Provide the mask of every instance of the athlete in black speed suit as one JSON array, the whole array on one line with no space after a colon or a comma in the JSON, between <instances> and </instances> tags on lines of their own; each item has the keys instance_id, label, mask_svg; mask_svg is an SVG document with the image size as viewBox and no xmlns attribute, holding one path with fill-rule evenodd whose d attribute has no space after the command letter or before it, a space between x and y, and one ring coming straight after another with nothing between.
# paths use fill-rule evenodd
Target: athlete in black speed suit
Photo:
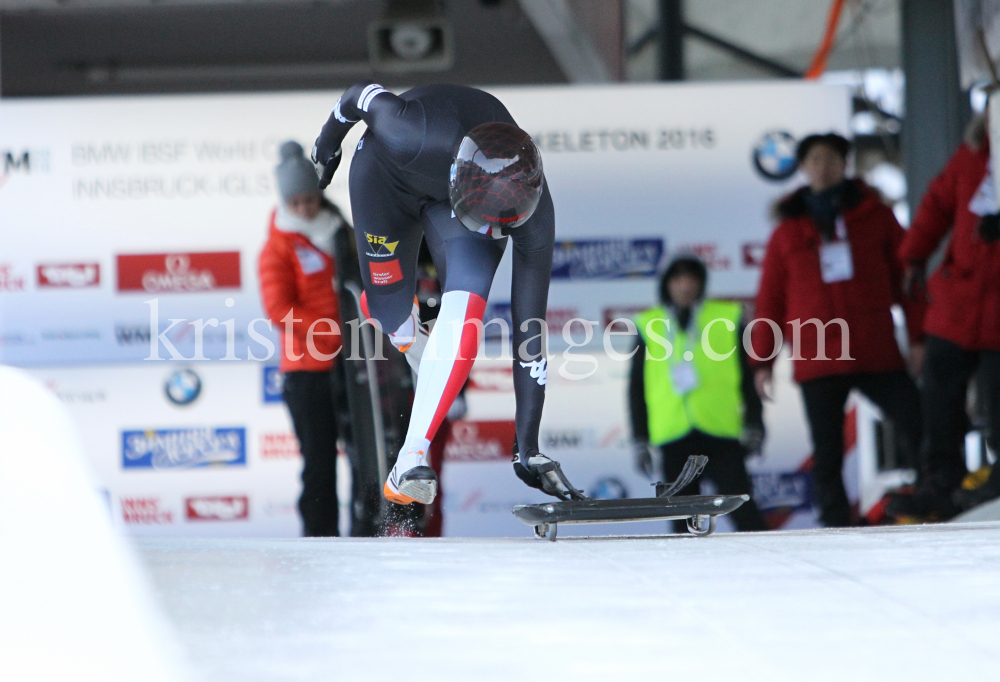
<instances>
[{"instance_id":1,"label":"athlete in black speed suit","mask_svg":"<svg viewBox=\"0 0 1000 682\"><path fill-rule=\"evenodd\" d=\"M380 324L418 373L414 406L404 446L384 488L386 498L401 504L433 501L437 480L426 462L427 446L468 375L478 348L486 298L509 237L513 242L512 308L517 441L516 474L529 485L561 498L579 497L555 462L539 453L538 436L546 379L543 337L554 237L554 207L544 182L538 150L495 96L472 88L448 85L419 86L398 96L373 83L361 82L344 92L323 128L313 152L321 188L327 187L340 161L342 140L359 119L368 124L351 164L349 187L365 293L365 313ZM422 236L426 239L443 285L442 307L433 331L428 337L419 323L414 304L416 262Z\"/></svg>"}]
</instances>

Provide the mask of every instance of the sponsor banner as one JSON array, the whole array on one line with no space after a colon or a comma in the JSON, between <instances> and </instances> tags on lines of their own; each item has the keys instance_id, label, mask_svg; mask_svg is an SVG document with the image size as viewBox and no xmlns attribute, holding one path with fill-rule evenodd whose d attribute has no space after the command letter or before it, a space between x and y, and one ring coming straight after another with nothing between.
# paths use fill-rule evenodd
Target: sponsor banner
<instances>
[{"instance_id":1,"label":"sponsor banner","mask_svg":"<svg viewBox=\"0 0 1000 682\"><path fill-rule=\"evenodd\" d=\"M260 458L264 460L287 460L296 459L301 456L298 440L293 432L265 432L260 435L259 445Z\"/></svg>"},{"instance_id":2,"label":"sponsor banner","mask_svg":"<svg viewBox=\"0 0 1000 682\"><path fill-rule=\"evenodd\" d=\"M702 260L710 272L727 271L733 268L733 259L729 256L724 254L719 244L708 242L698 242L694 243L681 243L676 245L673 250L673 255L684 254L693 254Z\"/></svg>"},{"instance_id":3,"label":"sponsor banner","mask_svg":"<svg viewBox=\"0 0 1000 682\"><path fill-rule=\"evenodd\" d=\"M124 497L120 498L123 521L128 525L161 525L174 523L174 512L162 504L158 496L149 497Z\"/></svg>"},{"instance_id":4,"label":"sponsor banner","mask_svg":"<svg viewBox=\"0 0 1000 682\"><path fill-rule=\"evenodd\" d=\"M297 500L293 499L266 499L260 508L265 516L270 517L290 517L297 518L298 512Z\"/></svg>"},{"instance_id":5,"label":"sponsor banner","mask_svg":"<svg viewBox=\"0 0 1000 682\"><path fill-rule=\"evenodd\" d=\"M246 466L246 433L243 427L225 428L179 428L171 429L122 431L122 466L126 469L186 469L211 466Z\"/></svg>"},{"instance_id":6,"label":"sponsor banner","mask_svg":"<svg viewBox=\"0 0 1000 682\"><path fill-rule=\"evenodd\" d=\"M602 315L603 328L606 329L616 320L626 319L633 320L640 313L653 305L653 302L647 305L616 306L604 308ZM617 322L610 331L623 332L628 331L627 325L623 322Z\"/></svg>"},{"instance_id":7,"label":"sponsor banner","mask_svg":"<svg viewBox=\"0 0 1000 682\"><path fill-rule=\"evenodd\" d=\"M9 264L0 264L0 293L19 293L25 291L25 278L14 270Z\"/></svg>"},{"instance_id":8,"label":"sponsor banner","mask_svg":"<svg viewBox=\"0 0 1000 682\"><path fill-rule=\"evenodd\" d=\"M69 404L88 404L103 403L108 400L107 390L103 387L97 387L89 386L85 387L73 386L66 386L61 382L54 380L48 380L44 382L45 387L54 393L63 402Z\"/></svg>"},{"instance_id":9,"label":"sponsor banner","mask_svg":"<svg viewBox=\"0 0 1000 682\"><path fill-rule=\"evenodd\" d=\"M754 493L754 498L759 508L763 510L778 510L799 511L811 508L812 504L812 491L811 476L809 472L766 472L751 474Z\"/></svg>"},{"instance_id":10,"label":"sponsor banner","mask_svg":"<svg viewBox=\"0 0 1000 682\"><path fill-rule=\"evenodd\" d=\"M591 449L599 448L599 440L596 429L588 428L567 428L563 429L543 429L540 434L540 446L543 451Z\"/></svg>"},{"instance_id":11,"label":"sponsor banner","mask_svg":"<svg viewBox=\"0 0 1000 682\"><path fill-rule=\"evenodd\" d=\"M206 292L218 289L239 289L241 285L240 255L238 251L226 252L183 253L136 255L117 255L118 278L117 290L121 292L137 291L155 294Z\"/></svg>"},{"instance_id":12,"label":"sponsor banner","mask_svg":"<svg viewBox=\"0 0 1000 682\"><path fill-rule=\"evenodd\" d=\"M48 148L2 148L0 152L0 161L2 161L2 173L4 177L15 173L26 174L51 171L51 154Z\"/></svg>"},{"instance_id":13,"label":"sponsor banner","mask_svg":"<svg viewBox=\"0 0 1000 682\"><path fill-rule=\"evenodd\" d=\"M452 423L450 434L445 446L445 460L454 462L510 461L516 433L514 421L457 421Z\"/></svg>"},{"instance_id":14,"label":"sponsor banner","mask_svg":"<svg viewBox=\"0 0 1000 682\"><path fill-rule=\"evenodd\" d=\"M766 251L767 242L763 241L756 241L754 242L748 242L743 244L741 249L742 255L742 263L745 268L758 268L762 265Z\"/></svg>"},{"instance_id":15,"label":"sponsor banner","mask_svg":"<svg viewBox=\"0 0 1000 682\"><path fill-rule=\"evenodd\" d=\"M500 366L481 366L477 363L470 374L468 388L480 391L514 392L512 365Z\"/></svg>"},{"instance_id":16,"label":"sponsor banner","mask_svg":"<svg viewBox=\"0 0 1000 682\"><path fill-rule=\"evenodd\" d=\"M640 277L650 277L655 275L664 255L665 244L663 238L642 238L638 239L593 239L555 242L552 269L552 279L610 279Z\"/></svg>"},{"instance_id":17,"label":"sponsor banner","mask_svg":"<svg viewBox=\"0 0 1000 682\"><path fill-rule=\"evenodd\" d=\"M119 346L144 346L149 347L151 339L151 331L148 324L119 324L114 326L114 335L116 342Z\"/></svg>"},{"instance_id":18,"label":"sponsor banner","mask_svg":"<svg viewBox=\"0 0 1000 682\"><path fill-rule=\"evenodd\" d=\"M64 329L58 330L42 329L40 332L40 338L44 341L52 341L56 342L65 341L75 342L80 341L99 341L101 337L100 331L93 329Z\"/></svg>"},{"instance_id":19,"label":"sponsor banner","mask_svg":"<svg viewBox=\"0 0 1000 682\"><path fill-rule=\"evenodd\" d=\"M283 386L284 376L277 366L264 366L262 371L263 373L263 382L262 397L264 403L278 403L283 402Z\"/></svg>"},{"instance_id":20,"label":"sponsor banner","mask_svg":"<svg viewBox=\"0 0 1000 682\"><path fill-rule=\"evenodd\" d=\"M76 263L74 264L48 264L36 266L37 276L37 283L39 288L71 288L76 289L100 286L100 265L96 263Z\"/></svg>"},{"instance_id":21,"label":"sponsor banner","mask_svg":"<svg viewBox=\"0 0 1000 682\"><path fill-rule=\"evenodd\" d=\"M30 337L22 332L15 331L8 329L4 329L0 336L0 347L29 346L34 345L35 341Z\"/></svg>"},{"instance_id":22,"label":"sponsor banner","mask_svg":"<svg viewBox=\"0 0 1000 682\"><path fill-rule=\"evenodd\" d=\"M239 521L249 519L249 502L247 496L203 496L185 498L185 516L188 521Z\"/></svg>"},{"instance_id":23,"label":"sponsor banner","mask_svg":"<svg viewBox=\"0 0 1000 682\"><path fill-rule=\"evenodd\" d=\"M506 327L508 338L513 332L513 327L511 307L509 303L489 304L484 315L484 334L486 339L500 339L504 333L503 328ZM549 333L555 335L561 335L565 325L571 320L580 317L578 307L564 307L562 308L548 308L546 312L546 323ZM531 331L537 334L537 326ZM579 326L574 329L579 331Z\"/></svg>"}]
</instances>

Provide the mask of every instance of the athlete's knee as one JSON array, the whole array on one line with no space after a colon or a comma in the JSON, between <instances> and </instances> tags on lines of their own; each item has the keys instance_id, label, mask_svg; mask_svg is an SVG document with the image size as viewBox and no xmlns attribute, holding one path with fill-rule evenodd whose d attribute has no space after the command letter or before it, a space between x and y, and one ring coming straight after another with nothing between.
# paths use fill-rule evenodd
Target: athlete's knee
<instances>
[{"instance_id":1,"label":"athlete's knee","mask_svg":"<svg viewBox=\"0 0 1000 682\"><path fill-rule=\"evenodd\" d=\"M442 297L442 302L437 321L437 326L451 334L458 346L459 357L463 359L474 358L478 350L478 346L484 336L483 321L485 309L485 300L476 294L463 291L448 291Z\"/></svg>"},{"instance_id":2,"label":"athlete's knee","mask_svg":"<svg viewBox=\"0 0 1000 682\"><path fill-rule=\"evenodd\" d=\"M377 326L386 334L390 334L394 332L408 320L412 307L407 299L403 299L403 305L398 302L395 297L387 297L379 296L367 297L367 292L363 292L361 303L362 311L367 319Z\"/></svg>"}]
</instances>

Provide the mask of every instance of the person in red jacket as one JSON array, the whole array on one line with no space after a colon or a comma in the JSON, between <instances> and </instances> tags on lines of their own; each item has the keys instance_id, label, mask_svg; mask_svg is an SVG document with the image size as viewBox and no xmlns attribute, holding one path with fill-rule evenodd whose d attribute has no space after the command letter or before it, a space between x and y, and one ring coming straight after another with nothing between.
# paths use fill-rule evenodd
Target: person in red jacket
<instances>
[{"instance_id":1,"label":"person in red jacket","mask_svg":"<svg viewBox=\"0 0 1000 682\"><path fill-rule=\"evenodd\" d=\"M847 526L853 521L842 477L844 450L844 407L851 389L861 390L895 425L912 457L921 439L920 397L896 342L891 306L900 302L906 313L913 362L920 363L922 308L901 295L903 265L896 255L905 234L889 208L883 204L876 192L860 181L845 178L849 140L831 133L805 137L797 147L797 161L810 182L778 202L780 220L767 245L751 331L751 362L755 367L755 385L763 398L769 399L772 364L784 341L791 343L795 382L800 384L814 449L812 471L815 502L824 526Z\"/></svg>"},{"instance_id":2,"label":"person in red jacket","mask_svg":"<svg viewBox=\"0 0 1000 682\"><path fill-rule=\"evenodd\" d=\"M290 140L280 147L281 160L276 169L276 179L281 200L271 216L268 238L259 258L260 286L266 314L280 332L280 368L284 375L283 396L289 410L304 462L302 474L303 488L298 504L305 536L338 536L338 502L336 490L336 464L338 431L335 418L334 363L341 347L338 301L334 288L333 248L335 232L345 223L339 211L321 194L314 166L305 157L301 145Z\"/></svg>"},{"instance_id":3,"label":"person in red jacket","mask_svg":"<svg viewBox=\"0 0 1000 682\"><path fill-rule=\"evenodd\" d=\"M1000 495L1000 466L995 465L985 486L975 491L960 491L960 485L965 475L964 438L968 425L966 398L970 378L978 370L980 404L984 412L987 441L996 452L1000 413L1000 219L1000 213L990 161L989 141L984 117L979 116L970 124L965 141L956 151L940 175L930 183L899 252L908 265L906 283L908 288L922 281L927 259L937 250L950 231L951 237L940 266L927 282L927 294L930 301L925 324L927 347L923 378L927 439L925 445L926 485L916 495L918 511L931 511L947 517L959 509L948 509L953 499L961 507L970 507Z\"/></svg>"}]
</instances>

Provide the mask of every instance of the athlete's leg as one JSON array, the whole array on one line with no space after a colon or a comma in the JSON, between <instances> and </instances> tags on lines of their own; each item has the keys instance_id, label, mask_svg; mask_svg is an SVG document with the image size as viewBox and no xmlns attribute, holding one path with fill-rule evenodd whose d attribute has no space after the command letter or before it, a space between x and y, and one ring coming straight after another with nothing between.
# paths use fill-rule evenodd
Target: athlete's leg
<instances>
[{"instance_id":1,"label":"athlete's leg","mask_svg":"<svg viewBox=\"0 0 1000 682\"><path fill-rule=\"evenodd\" d=\"M416 283L415 274L417 257L422 236L420 225L420 206L418 201L408 195L395 191L372 150L363 148L356 152L351 164L349 184L356 240L364 291L362 305L364 314L377 323L397 346L406 345L394 336L398 330L404 337L412 324L411 317Z\"/></svg>"},{"instance_id":2,"label":"athlete's leg","mask_svg":"<svg viewBox=\"0 0 1000 682\"><path fill-rule=\"evenodd\" d=\"M426 466L429 445L452 403L466 381L478 351L486 299L507 240L498 240L471 232L452 216L448 202L440 202L426 206L423 215L423 228L438 271L447 273L443 286L441 308L420 362L413 408L405 441L388 485L390 489L408 469Z\"/></svg>"}]
</instances>

